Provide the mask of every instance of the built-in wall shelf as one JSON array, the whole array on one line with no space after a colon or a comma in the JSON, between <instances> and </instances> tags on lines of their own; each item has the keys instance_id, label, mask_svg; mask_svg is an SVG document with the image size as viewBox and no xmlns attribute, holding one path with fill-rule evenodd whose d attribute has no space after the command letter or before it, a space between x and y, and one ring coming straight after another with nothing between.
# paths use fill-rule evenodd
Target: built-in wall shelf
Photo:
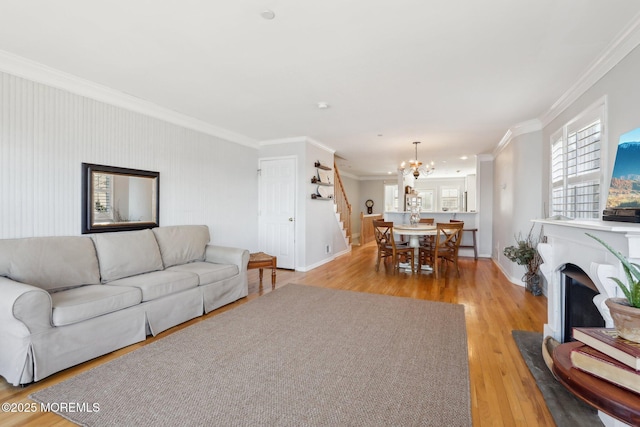
<instances>
[{"instance_id":1,"label":"built-in wall shelf","mask_svg":"<svg viewBox=\"0 0 640 427\"><path fill-rule=\"evenodd\" d=\"M331 170L333 169L327 166L322 165L320 162L316 162L315 165L316 168L324 170Z\"/></svg>"},{"instance_id":2,"label":"built-in wall shelf","mask_svg":"<svg viewBox=\"0 0 640 427\"><path fill-rule=\"evenodd\" d=\"M333 190L334 185L333 178L332 168L323 165L318 161L313 165L316 169L316 175L312 177L310 181L315 186L315 193L311 193L311 199L316 200L333 200L334 195Z\"/></svg>"},{"instance_id":3,"label":"built-in wall shelf","mask_svg":"<svg viewBox=\"0 0 640 427\"><path fill-rule=\"evenodd\" d=\"M318 181L316 177L312 177L311 179L311 183L316 185L323 186L333 186L333 184L331 183L326 183Z\"/></svg>"}]
</instances>

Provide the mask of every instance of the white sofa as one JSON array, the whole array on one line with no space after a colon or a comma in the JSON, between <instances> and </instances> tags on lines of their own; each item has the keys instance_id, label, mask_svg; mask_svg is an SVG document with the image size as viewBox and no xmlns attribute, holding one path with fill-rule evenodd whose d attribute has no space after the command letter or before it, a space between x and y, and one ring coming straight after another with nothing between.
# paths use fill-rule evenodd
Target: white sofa
<instances>
[{"instance_id":1,"label":"white sofa","mask_svg":"<svg viewBox=\"0 0 640 427\"><path fill-rule=\"evenodd\" d=\"M248 250L210 245L209 227L196 225L163 227L136 231L94 234L89 236L45 237L0 240L0 375L13 385L32 383L61 370L143 340L150 334L155 335L169 328L239 299L248 295L247 276Z\"/></svg>"}]
</instances>

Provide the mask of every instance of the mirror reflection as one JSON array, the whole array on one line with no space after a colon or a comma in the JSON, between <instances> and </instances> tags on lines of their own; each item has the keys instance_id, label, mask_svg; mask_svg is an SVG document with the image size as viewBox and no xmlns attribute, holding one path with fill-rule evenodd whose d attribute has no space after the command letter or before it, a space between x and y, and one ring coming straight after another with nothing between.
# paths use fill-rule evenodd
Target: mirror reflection
<instances>
[{"instance_id":1,"label":"mirror reflection","mask_svg":"<svg viewBox=\"0 0 640 427\"><path fill-rule=\"evenodd\" d=\"M99 165L83 164L83 194L86 200L83 204L83 233L106 231L130 230L154 227L159 225L158 216L159 173L155 172L120 168Z\"/></svg>"}]
</instances>

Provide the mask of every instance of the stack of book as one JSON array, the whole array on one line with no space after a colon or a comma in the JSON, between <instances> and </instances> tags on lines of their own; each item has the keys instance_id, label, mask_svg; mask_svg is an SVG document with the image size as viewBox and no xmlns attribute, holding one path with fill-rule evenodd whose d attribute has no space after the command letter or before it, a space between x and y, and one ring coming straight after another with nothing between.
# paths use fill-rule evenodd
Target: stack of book
<instances>
[{"instance_id":1,"label":"stack of book","mask_svg":"<svg viewBox=\"0 0 640 427\"><path fill-rule=\"evenodd\" d=\"M573 338L585 345L574 348L571 353L571 361L575 368L624 388L640 394L640 344L619 337L615 329L611 328L591 328L575 327L573 331Z\"/></svg>"}]
</instances>

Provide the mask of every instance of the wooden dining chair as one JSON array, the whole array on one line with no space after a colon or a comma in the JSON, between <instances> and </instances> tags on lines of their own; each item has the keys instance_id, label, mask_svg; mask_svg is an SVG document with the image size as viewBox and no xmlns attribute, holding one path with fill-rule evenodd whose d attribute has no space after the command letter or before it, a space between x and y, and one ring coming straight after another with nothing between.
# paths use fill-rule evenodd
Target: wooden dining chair
<instances>
[{"instance_id":1,"label":"wooden dining chair","mask_svg":"<svg viewBox=\"0 0 640 427\"><path fill-rule=\"evenodd\" d=\"M436 279L439 278L440 264L443 263L447 268L449 262L455 266L458 277L460 277L458 262L458 252L464 223L436 223L436 234L432 245L422 246L419 249L419 265L430 265L433 269L434 274Z\"/></svg>"},{"instance_id":2,"label":"wooden dining chair","mask_svg":"<svg viewBox=\"0 0 640 427\"><path fill-rule=\"evenodd\" d=\"M462 245L462 244L458 247L463 248L468 248L473 249L474 253L474 259L477 260L478 258L478 252L477 245L476 234L478 230L477 228L466 228L462 231L460 239L462 240L462 239L464 232L468 232L471 233L472 237L472 244ZM449 221L452 223L456 222L465 223L461 220L458 220L452 219Z\"/></svg>"},{"instance_id":3,"label":"wooden dining chair","mask_svg":"<svg viewBox=\"0 0 640 427\"><path fill-rule=\"evenodd\" d=\"M402 256L410 263L412 272L414 272L414 248L404 245L398 245L394 239L393 226L393 222L375 220L377 221L373 221L373 227L378 249L375 271L379 271L379 267L381 259L391 257L393 264L394 272L399 269L399 264Z\"/></svg>"},{"instance_id":4,"label":"wooden dining chair","mask_svg":"<svg viewBox=\"0 0 640 427\"><path fill-rule=\"evenodd\" d=\"M428 246L433 244L435 236L431 235L425 235L427 236L422 236L420 239L420 245L423 246ZM429 225L433 225L435 220L434 218L420 218L420 223Z\"/></svg>"}]
</instances>

